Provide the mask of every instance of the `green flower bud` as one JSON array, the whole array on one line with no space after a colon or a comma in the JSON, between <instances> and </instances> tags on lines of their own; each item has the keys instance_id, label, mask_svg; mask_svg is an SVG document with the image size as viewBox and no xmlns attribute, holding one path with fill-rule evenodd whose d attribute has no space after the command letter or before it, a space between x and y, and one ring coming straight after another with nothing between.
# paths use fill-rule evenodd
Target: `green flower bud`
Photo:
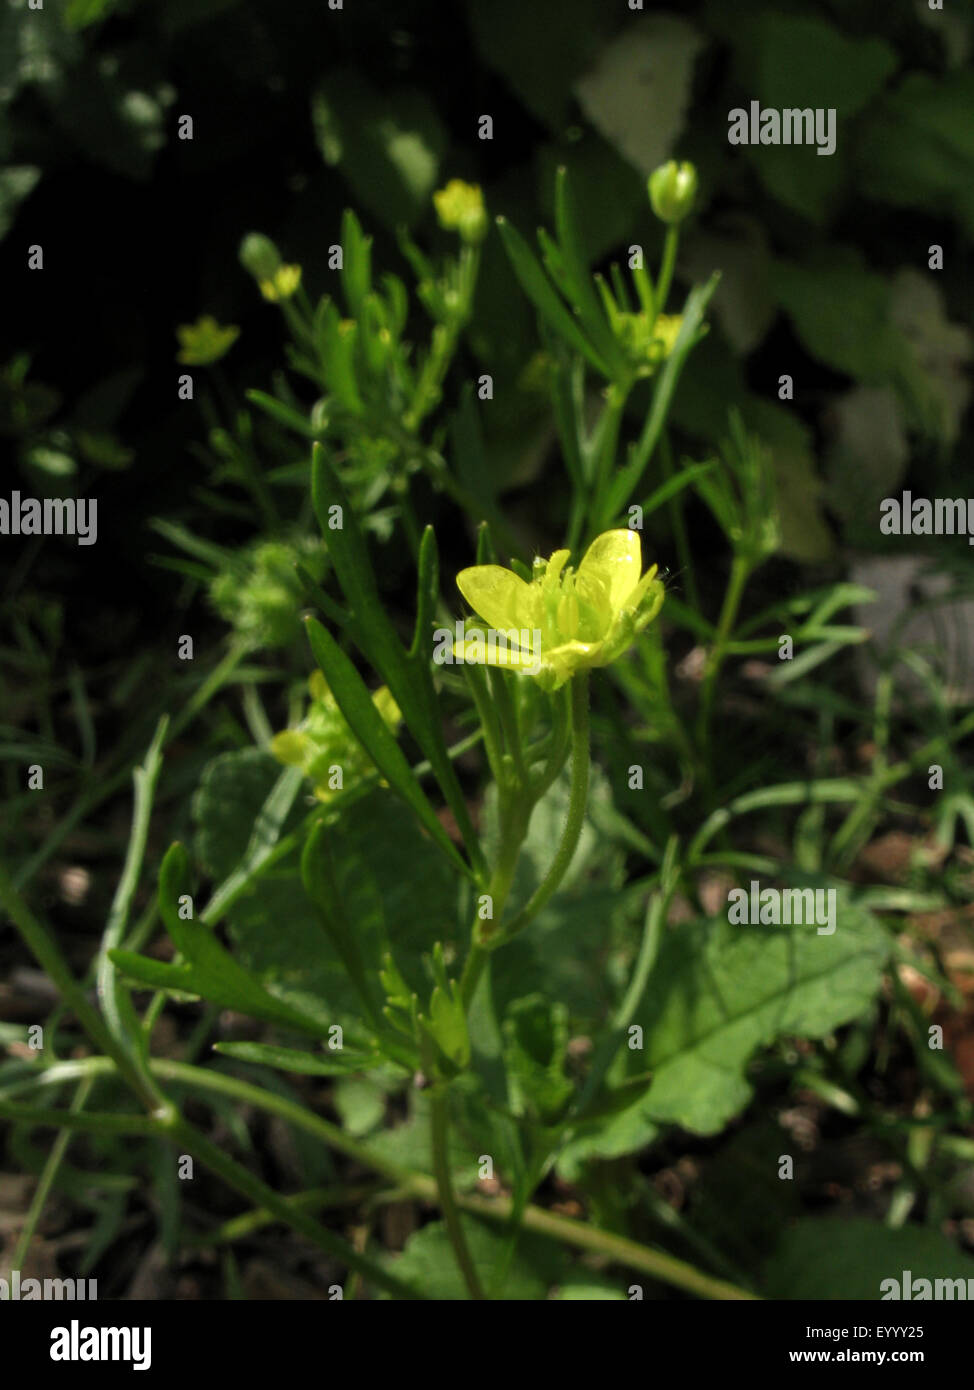
<instances>
[{"instance_id":1,"label":"green flower bud","mask_svg":"<svg viewBox=\"0 0 974 1390\"><path fill-rule=\"evenodd\" d=\"M675 224L683 220L690 211L697 191L698 179L694 165L688 162L669 161L655 170L648 180L649 197L654 212L664 223Z\"/></svg>"},{"instance_id":2,"label":"green flower bud","mask_svg":"<svg viewBox=\"0 0 974 1390\"><path fill-rule=\"evenodd\" d=\"M244 268L258 281L273 281L282 264L282 260L277 248L269 238L259 233L250 233L242 240L239 251L239 259Z\"/></svg>"}]
</instances>

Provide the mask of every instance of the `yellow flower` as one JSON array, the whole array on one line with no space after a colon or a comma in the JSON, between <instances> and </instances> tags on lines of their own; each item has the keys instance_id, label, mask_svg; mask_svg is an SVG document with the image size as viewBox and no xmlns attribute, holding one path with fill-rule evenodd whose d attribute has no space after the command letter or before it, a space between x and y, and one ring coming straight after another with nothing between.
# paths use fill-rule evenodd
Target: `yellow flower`
<instances>
[{"instance_id":1,"label":"yellow flower","mask_svg":"<svg viewBox=\"0 0 974 1390\"><path fill-rule=\"evenodd\" d=\"M188 365L209 365L223 357L239 336L240 328L231 325L221 326L211 315L203 315L193 325L179 325L176 330L181 347L176 360Z\"/></svg>"},{"instance_id":2,"label":"yellow flower","mask_svg":"<svg viewBox=\"0 0 974 1390\"><path fill-rule=\"evenodd\" d=\"M479 632L453 646L456 658L515 670L534 676L545 690L555 690L578 672L606 665L617 659L659 611L665 594L655 565L641 577L641 547L638 534L625 528L603 533L592 542L576 570L565 565L571 552L559 549L549 560L535 559L533 579L528 583L511 571L495 565L476 566L461 571L456 582L466 601L489 627L486 642ZM507 634L507 644L489 640L492 634Z\"/></svg>"},{"instance_id":3,"label":"yellow flower","mask_svg":"<svg viewBox=\"0 0 974 1390\"><path fill-rule=\"evenodd\" d=\"M463 240L470 243L479 243L486 235L488 223L480 185L470 185L459 179L453 179L443 188L433 194L433 202L441 225L444 229L457 231Z\"/></svg>"},{"instance_id":4,"label":"yellow flower","mask_svg":"<svg viewBox=\"0 0 974 1390\"><path fill-rule=\"evenodd\" d=\"M675 315L659 314L653 326L653 345L659 352L660 357L668 357L672 352L682 325L683 319L682 315Z\"/></svg>"},{"instance_id":5,"label":"yellow flower","mask_svg":"<svg viewBox=\"0 0 974 1390\"><path fill-rule=\"evenodd\" d=\"M617 312L612 323L614 331L637 375L641 377L652 375L658 366L672 351L682 324L682 315L659 314L653 321L643 312L633 313Z\"/></svg>"},{"instance_id":6,"label":"yellow flower","mask_svg":"<svg viewBox=\"0 0 974 1390\"><path fill-rule=\"evenodd\" d=\"M272 278L264 279L259 282L261 292L265 299L274 302L290 298L298 288L301 282L302 270L301 266L294 264L284 264L278 268Z\"/></svg>"},{"instance_id":7,"label":"yellow flower","mask_svg":"<svg viewBox=\"0 0 974 1390\"><path fill-rule=\"evenodd\" d=\"M314 784L314 796L323 803L331 800L339 790L363 776L371 766L369 759L355 739L320 671L315 671L309 681L311 704L307 716L297 728L282 731L271 739L270 751L277 760L285 765L299 767ZM387 687L383 686L372 693L373 704L391 732L395 732L402 719L401 711Z\"/></svg>"}]
</instances>

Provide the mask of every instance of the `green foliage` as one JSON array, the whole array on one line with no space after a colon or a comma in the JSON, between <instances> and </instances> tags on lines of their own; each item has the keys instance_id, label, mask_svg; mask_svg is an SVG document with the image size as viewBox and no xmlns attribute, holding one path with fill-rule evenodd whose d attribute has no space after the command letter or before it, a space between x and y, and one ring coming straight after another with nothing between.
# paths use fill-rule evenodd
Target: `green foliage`
<instances>
[{"instance_id":1,"label":"green foliage","mask_svg":"<svg viewBox=\"0 0 974 1390\"><path fill-rule=\"evenodd\" d=\"M109 650L79 669L81 562L66 548L16 562L0 642L0 761L13 872L0 864L0 903L59 994L42 1059L27 1059L21 1024L0 1024L0 1117L10 1121L9 1156L37 1175L47 1161L31 1136L43 1124L91 1147L71 1165L61 1144L43 1173L90 1221L88 1268L130 1235L121 1198L145 1167L167 1257L286 1222L379 1297L624 1299L632 1273L699 1296L873 1298L896 1269L962 1279L970 1264L941 1230L962 1217L972 1106L951 1028L963 999L952 945L931 922L957 927L970 900L974 783L963 758L973 723L942 663L897 638L871 643L875 590L845 574L848 545L877 550L876 504L918 465L943 478L969 441L970 301L958 250L973 227L968 16L939 33L914 14L868 16L865 6L700 3L640 17L577 0L457 6L467 58L447 71L404 13L386 60L358 60L370 17L297 0L284 26L268 0L133 5L129 0L66 0L46 27L15 4L0 8L0 233L13 257L78 162L125 208L178 172L211 202L183 210L201 270L197 284L173 248L157 268L165 351L195 373L198 444L181 448L190 408L147 407L126 265L51 242L58 285L96 278L90 299L64 289L56 334L21 317L0 380L0 431L13 445L17 480L45 497L100 488L131 505L132 595L117 557L104 573ZM898 1174L853 1219L806 1215L823 1191L805 1172L788 1188L776 1172L785 1118L809 1131L847 1126ZM551 574L543 618L564 682L539 682L455 644L459 572L477 567L492 616L518 628ZM725 143L726 112L750 102L837 110L836 153ZM835 928L734 921L728 894L753 882L836 892ZM160 1139L195 1153L250 1205L219 1228L179 1196ZM489 69L495 140L450 126ZM417 1221L399 1254L374 1249L390 1201ZM197 95L201 140L179 149L171 130L184 91ZM655 563L653 624L641 630L627 599ZM60 943L86 893L89 955ZM968 592L960 552L939 562L948 600ZM291 1174L308 1189L283 1198L257 1170ZM18 1241L27 1250L43 1209L45 1178ZM145 580L144 523L165 543ZM21 775L26 760L44 764L45 802ZM594 643L591 615L613 616L611 642ZM594 541L603 563L576 567Z\"/></svg>"}]
</instances>

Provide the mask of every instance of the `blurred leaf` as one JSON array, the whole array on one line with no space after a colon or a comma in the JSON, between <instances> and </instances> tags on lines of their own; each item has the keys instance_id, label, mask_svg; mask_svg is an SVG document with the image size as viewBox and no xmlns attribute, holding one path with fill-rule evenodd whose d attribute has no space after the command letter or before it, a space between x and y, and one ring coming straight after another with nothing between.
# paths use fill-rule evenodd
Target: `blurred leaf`
<instances>
[{"instance_id":1,"label":"blurred leaf","mask_svg":"<svg viewBox=\"0 0 974 1390\"><path fill-rule=\"evenodd\" d=\"M751 217L742 217L734 224L734 234L690 232L681 249L681 264L686 275L694 281L705 280L718 266L721 271L721 281L713 300L713 311L732 347L740 354L747 355L764 339L775 317L776 303L769 281L771 257L765 229Z\"/></svg>"},{"instance_id":2,"label":"blurred leaf","mask_svg":"<svg viewBox=\"0 0 974 1390\"><path fill-rule=\"evenodd\" d=\"M779 261L772 271L772 281L779 300L792 319L798 335L808 352L821 362L864 383L875 385L888 382L904 369L908 361L906 341L890 321L890 283L881 275L868 269L861 254L847 246L811 255L804 263Z\"/></svg>"},{"instance_id":3,"label":"blurred leaf","mask_svg":"<svg viewBox=\"0 0 974 1390\"><path fill-rule=\"evenodd\" d=\"M348 1132L357 1137L365 1136L376 1128L384 1118L386 1105L385 1091L376 1082L364 1077L345 1077L340 1078L335 1084L332 1091L332 1099L343 1126Z\"/></svg>"},{"instance_id":4,"label":"blurred leaf","mask_svg":"<svg viewBox=\"0 0 974 1390\"><path fill-rule=\"evenodd\" d=\"M19 206L30 194L41 176L41 168L31 165L12 166L0 169L0 239L6 236L17 214Z\"/></svg>"},{"instance_id":5,"label":"blurred leaf","mask_svg":"<svg viewBox=\"0 0 974 1390\"><path fill-rule=\"evenodd\" d=\"M670 156L685 124L696 58L706 41L688 22L672 14L651 14L642 19L637 27L628 26L618 37L602 48L594 66L575 83L575 91L583 110L605 139L646 177Z\"/></svg>"},{"instance_id":6,"label":"blurred leaf","mask_svg":"<svg viewBox=\"0 0 974 1390\"><path fill-rule=\"evenodd\" d=\"M251 1042L218 1042L213 1045L216 1052L240 1061L269 1067L291 1074L321 1076L339 1076L375 1063L376 1058L347 1049L326 1050L318 1054L274 1045Z\"/></svg>"},{"instance_id":7,"label":"blurred leaf","mask_svg":"<svg viewBox=\"0 0 974 1390\"><path fill-rule=\"evenodd\" d=\"M411 1236L401 1254L385 1258L398 1275L424 1290L429 1298L440 1300L465 1300L468 1296L444 1223L437 1221L428 1224ZM503 1293L504 1300L543 1300L550 1286L566 1273L567 1255L556 1243L523 1232L518 1241L518 1256L508 1271ZM493 1227L462 1214L461 1221L472 1260L484 1280L489 1280L491 1271L500 1267L504 1258L507 1236L501 1228Z\"/></svg>"},{"instance_id":8,"label":"blurred leaf","mask_svg":"<svg viewBox=\"0 0 974 1390\"><path fill-rule=\"evenodd\" d=\"M82 29L100 20L122 4L124 0L69 0L64 17L67 27L76 30Z\"/></svg>"},{"instance_id":9,"label":"blurred leaf","mask_svg":"<svg viewBox=\"0 0 974 1390\"><path fill-rule=\"evenodd\" d=\"M957 217L969 235L974 233L974 76L969 69L936 76L926 73L909 73L891 95L875 108L861 134L857 154L857 178L863 195L901 207L919 207L933 216Z\"/></svg>"},{"instance_id":10,"label":"blurred leaf","mask_svg":"<svg viewBox=\"0 0 974 1390\"><path fill-rule=\"evenodd\" d=\"M896 1280L901 1299L907 1270L912 1281L914 1300L918 1279L930 1280L932 1296L934 1280L964 1280L964 1298L974 1276L974 1261L937 1230L911 1225L895 1228L860 1216L846 1220L806 1218L782 1234L777 1250L765 1266L761 1283L764 1296L781 1299L834 1300L879 1300L895 1291L881 1288L884 1280Z\"/></svg>"},{"instance_id":11,"label":"blurred leaf","mask_svg":"<svg viewBox=\"0 0 974 1390\"><path fill-rule=\"evenodd\" d=\"M592 53L601 46L608 18L586 0L534 0L528 5L519 0L495 0L487 7L479 0L466 0L466 13L475 44L485 63L503 76L532 115L553 130L561 131L571 115L571 84L590 62ZM538 54L544 53L544 63L539 63Z\"/></svg>"},{"instance_id":12,"label":"blurred leaf","mask_svg":"<svg viewBox=\"0 0 974 1390\"><path fill-rule=\"evenodd\" d=\"M388 228L413 227L429 211L431 196L440 179L440 165L447 146L447 134L432 102L424 93L409 88L390 93L373 88L359 73L349 70L330 74L319 87L312 100L312 118L318 146L326 163L342 170L360 204L370 209Z\"/></svg>"}]
</instances>

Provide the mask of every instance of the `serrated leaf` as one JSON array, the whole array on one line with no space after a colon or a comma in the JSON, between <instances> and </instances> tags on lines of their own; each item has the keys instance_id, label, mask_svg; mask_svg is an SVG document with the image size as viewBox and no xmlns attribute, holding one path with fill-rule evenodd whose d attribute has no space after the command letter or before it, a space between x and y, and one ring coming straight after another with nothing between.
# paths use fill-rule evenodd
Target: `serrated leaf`
<instances>
[{"instance_id":1,"label":"serrated leaf","mask_svg":"<svg viewBox=\"0 0 974 1390\"><path fill-rule=\"evenodd\" d=\"M683 925L665 939L635 1021L644 1028L645 1050L632 1052L633 1069L654 1074L639 1113L650 1122L679 1124L700 1134L715 1133L746 1105L753 1091L745 1068L755 1052L781 1035L819 1038L864 1012L878 991L890 944L882 926L838 888L836 929L832 935L819 935L815 926L770 927L734 926L722 919ZM793 879L795 885L823 887L822 880Z\"/></svg>"}]
</instances>

